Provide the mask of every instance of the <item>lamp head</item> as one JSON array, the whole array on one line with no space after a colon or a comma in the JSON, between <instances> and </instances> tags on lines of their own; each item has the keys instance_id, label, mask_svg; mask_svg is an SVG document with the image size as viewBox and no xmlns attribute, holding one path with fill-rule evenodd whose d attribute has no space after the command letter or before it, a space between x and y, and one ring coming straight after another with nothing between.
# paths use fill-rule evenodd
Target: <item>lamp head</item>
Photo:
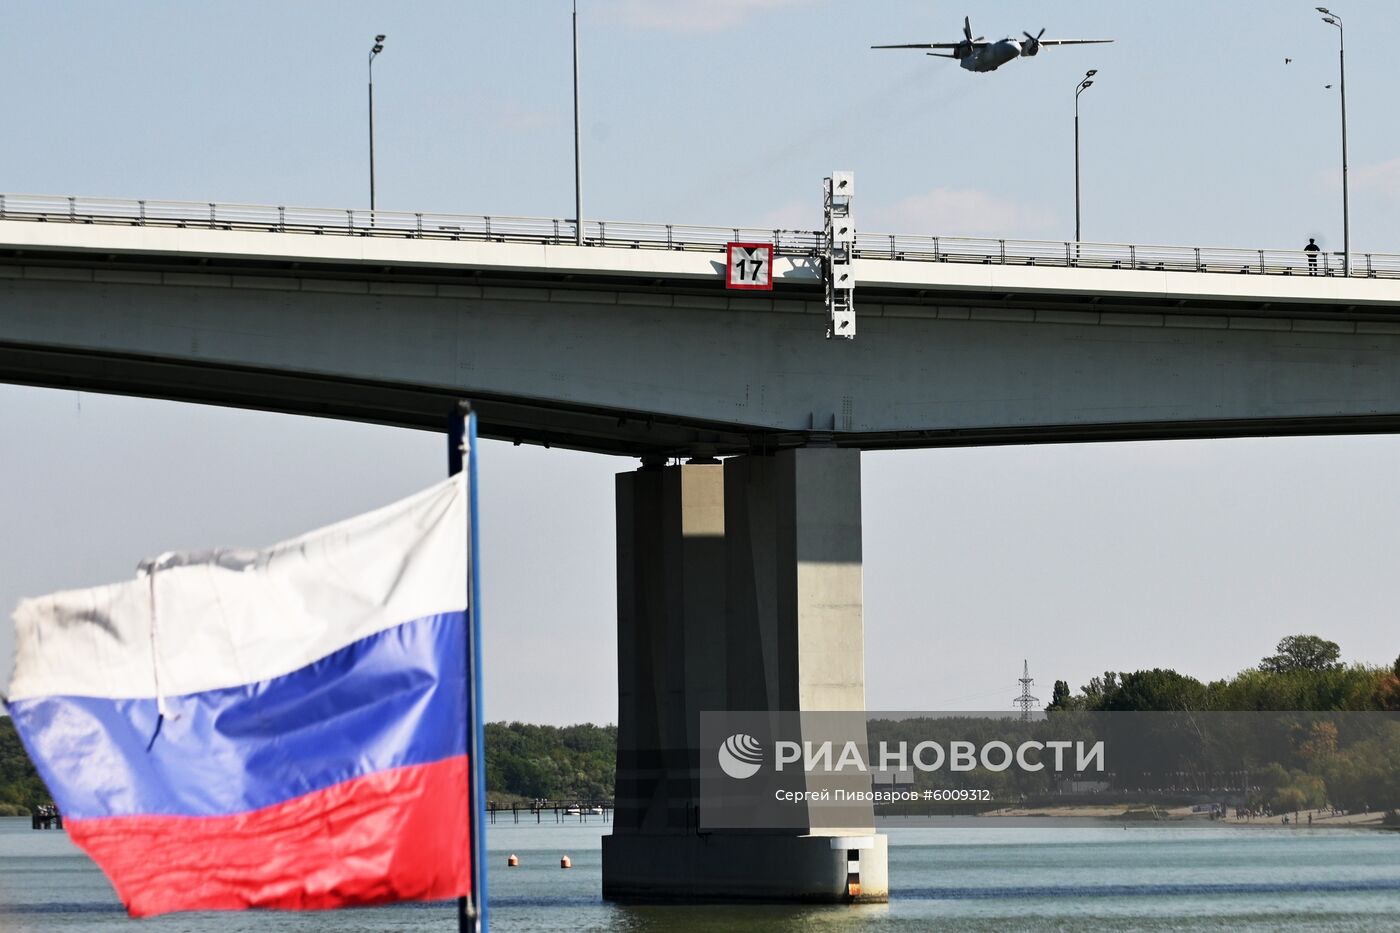
<instances>
[{"instance_id":1,"label":"lamp head","mask_svg":"<svg viewBox=\"0 0 1400 933\"><path fill-rule=\"evenodd\" d=\"M375 36L375 40L376 44L382 44L386 37L383 33Z\"/></svg>"},{"instance_id":2,"label":"lamp head","mask_svg":"<svg viewBox=\"0 0 1400 933\"><path fill-rule=\"evenodd\" d=\"M1097 74L1097 69L1091 69L1086 72L1085 78L1090 78Z\"/></svg>"}]
</instances>

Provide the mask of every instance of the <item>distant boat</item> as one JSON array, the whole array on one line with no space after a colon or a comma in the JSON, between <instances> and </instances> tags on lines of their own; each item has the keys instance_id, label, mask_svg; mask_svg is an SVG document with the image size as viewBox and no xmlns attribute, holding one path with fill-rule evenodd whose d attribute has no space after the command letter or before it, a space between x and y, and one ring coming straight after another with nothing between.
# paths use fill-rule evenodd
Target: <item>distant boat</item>
<instances>
[{"instance_id":1,"label":"distant boat","mask_svg":"<svg viewBox=\"0 0 1400 933\"><path fill-rule=\"evenodd\" d=\"M571 806L565 811L566 815L581 815L581 811L579 807L575 806Z\"/></svg>"},{"instance_id":2,"label":"distant boat","mask_svg":"<svg viewBox=\"0 0 1400 933\"><path fill-rule=\"evenodd\" d=\"M604 811L601 806L595 806L590 809L590 813L597 814L602 814Z\"/></svg>"}]
</instances>

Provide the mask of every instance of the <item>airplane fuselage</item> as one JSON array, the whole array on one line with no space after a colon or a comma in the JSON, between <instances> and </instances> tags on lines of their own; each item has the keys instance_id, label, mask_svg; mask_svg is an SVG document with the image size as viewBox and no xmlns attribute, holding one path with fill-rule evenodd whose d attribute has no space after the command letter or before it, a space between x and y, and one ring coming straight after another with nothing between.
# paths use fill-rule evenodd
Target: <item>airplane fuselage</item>
<instances>
[{"instance_id":1,"label":"airplane fuselage","mask_svg":"<svg viewBox=\"0 0 1400 933\"><path fill-rule=\"evenodd\" d=\"M1103 44L1114 40L1096 39L1044 38L1045 27L1033 36L1029 31L1023 31L1026 40L1009 37L988 43L982 36L974 37L969 18L965 16L963 24L963 40L955 42L941 42L879 45L871 46L877 49L923 49L930 56L957 60L962 69L974 72L990 72L1019 57L1032 57L1038 55L1042 48L1072 45Z\"/></svg>"},{"instance_id":2,"label":"airplane fuselage","mask_svg":"<svg viewBox=\"0 0 1400 933\"><path fill-rule=\"evenodd\" d=\"M976 72L989 72L1018 57L1022 54L1021 42L1008 38L976 48L959 60L960 68Z\"/></svg>"}]
</instances>

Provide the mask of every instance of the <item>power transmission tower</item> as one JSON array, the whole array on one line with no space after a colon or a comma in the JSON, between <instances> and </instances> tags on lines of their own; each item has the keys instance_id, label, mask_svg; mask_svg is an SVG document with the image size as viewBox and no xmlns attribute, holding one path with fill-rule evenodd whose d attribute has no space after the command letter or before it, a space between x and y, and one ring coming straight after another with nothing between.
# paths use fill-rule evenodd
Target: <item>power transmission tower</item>
<instances>
[{"instance_id":1,"label":"power transmission tower","mask_svg":"<svg viewBox=\"0 0 1400 933\"><path fill-rule=\"evenodd\" d=\"M1013 705L1019 707L1022 721L1030 721L1032 710L1038 708L1040 704L1039 698L1031 695L1030 688L1034 681L1030 676L1028 670L1028 662L1023 659L1023 676L1018 679L1022 687L1021 695L1013 699Z\"/></svg>"}]
</instances>

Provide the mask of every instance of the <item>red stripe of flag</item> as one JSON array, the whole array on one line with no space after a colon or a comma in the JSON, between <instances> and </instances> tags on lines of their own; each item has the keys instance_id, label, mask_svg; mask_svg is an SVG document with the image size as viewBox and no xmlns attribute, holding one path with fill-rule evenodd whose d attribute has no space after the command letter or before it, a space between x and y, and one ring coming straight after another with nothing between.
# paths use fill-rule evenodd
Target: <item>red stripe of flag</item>
<instances>
[{"instance_id":1,"label":"red stripe of flag","mask_svg":"<svg viewBox=\"0 0 1400 933\"><path fill-rule=\"evenodd\" d=\"M131 816L67 821L68 834L103 868L132 917L148 916L172 911L257 908L314 909L372 905L401 900L435 900L464 896L470 893L468 758L457 756L429 764L390 769L348 781L262 809L229 816Z\"/></svg>"}]
</instances>

